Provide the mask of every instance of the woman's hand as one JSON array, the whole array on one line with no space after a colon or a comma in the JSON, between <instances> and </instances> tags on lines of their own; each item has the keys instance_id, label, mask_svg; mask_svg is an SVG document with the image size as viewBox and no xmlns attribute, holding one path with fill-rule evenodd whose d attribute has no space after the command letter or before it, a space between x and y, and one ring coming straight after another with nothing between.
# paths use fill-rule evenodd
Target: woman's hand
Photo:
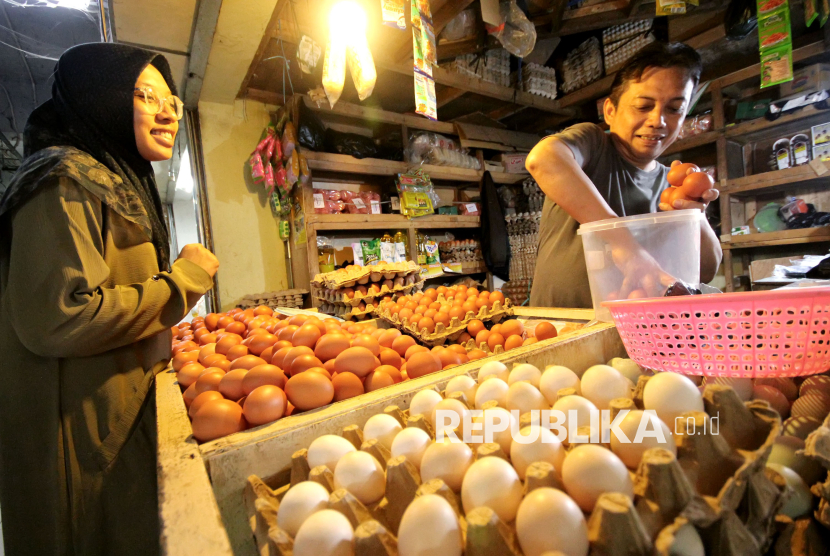
<instances>
[{"instance_id":1,"label":"woman's hand","mask_svg":"<svg viewBox=\"0 0 830 556\"><path fill-rule=\"evenodd\" d=\"M219 262L215 255L201 244L188 244L183 247L179 255L178 259L186 259L196 264L206 271L212 278L216 273L219 266Z\"/></svg>"}]
</instances>

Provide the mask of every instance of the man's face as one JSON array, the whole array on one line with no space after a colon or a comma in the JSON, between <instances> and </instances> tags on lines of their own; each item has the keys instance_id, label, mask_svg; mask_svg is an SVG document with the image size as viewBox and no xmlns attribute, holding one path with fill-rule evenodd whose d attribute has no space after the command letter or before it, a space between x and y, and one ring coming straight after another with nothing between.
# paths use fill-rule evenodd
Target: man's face
<instances>
[{"instance_id":1,"label":"man's face","mask_svg":"<svg viewBox=\"0 0 830 556\"><path fill-rule=\"evenodd\" d=\"M604 115L616 144L626 158L639 167L644 168L650 165L676 138L686 115L694 86L685 71L679 68L647 68L639 81L630 81L622 94L616 107L609 99L605 100Z\"/></svg>"}]
</instances>

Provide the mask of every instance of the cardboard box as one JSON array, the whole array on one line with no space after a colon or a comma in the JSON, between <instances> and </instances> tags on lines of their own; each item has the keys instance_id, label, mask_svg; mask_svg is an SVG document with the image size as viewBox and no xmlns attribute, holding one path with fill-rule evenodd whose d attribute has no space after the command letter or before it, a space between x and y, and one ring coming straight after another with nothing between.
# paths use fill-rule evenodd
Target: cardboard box
<instances>
[{"instance_id":1,"label":"cardboard box","mask_svg":"<svg viewBox=\"0 0 830 556\"><path fill-rule=\"evenodd\" d=\"M794 71L792 81L786 82L780 85L781 100L785 100L813 93L822 90L830 88L830 64L814 64Z\"/></svg>"},{"instance_id":2,"label":"cardboard box","mask_svg":"<svg viewBox=\"0 0 830 556\"><path fill-rule=\"evenodd\" d=\"M526 173L525 163L528 153L503 153L499 155L498 159L502 164L506 173Z\"/></svg>"},{"instance_id":3,"label":"cardboard box","mask_svg":"<svg viewBox=\"0 0 830 556\"><path fill-rule=\"evenodd\" d=\"M830 143L830 122L822 124L816 125L811 127L812 143L815 148L820 145Z\"/></svg>"},{"instance_id":4,"label":"cardboard box","mask_svg":"<svg viewBox=\"0 0 830 556\"><path fill-rule=\"evenodd\" d=\"M820 160L825 162L830 161L830 143L826 143L821 145L815 146L813 148L813 160Z\"/></svg>"}]
</instances>

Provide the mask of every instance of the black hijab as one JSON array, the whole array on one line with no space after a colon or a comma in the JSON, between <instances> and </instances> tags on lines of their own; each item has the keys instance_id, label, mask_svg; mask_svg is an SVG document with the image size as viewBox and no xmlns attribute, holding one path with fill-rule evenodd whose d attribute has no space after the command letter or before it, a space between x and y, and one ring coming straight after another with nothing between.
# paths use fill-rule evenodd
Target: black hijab
<instances>
[{"instance_id":1,"label":"black hijab","mask_svg":"<svg viewBox=\"0 0 830 556\"><path fill-rule=\"evenodd\" d=\"M169 270L169 233L163 217L163 206L159 196L151 163L140 155L136 145L133 118L134 109L133 100L135 83L146 67L151 64L161 73L174 95L176 88L166 58L154 52L121 44L105 43L90 43L76 46L66 51L57 62L51 99L40 106L29 117L24 132L24 153L26 157L49 147L73 147L88 154L121 178L121 183L115 186L129 189L127 193L137 196L147 214L160 269ZM15 195L13 204L18 205L35 191L29 191L25 196ZM0 212L5 213L12 209L5 194Z\"/></svg>"}]
</instances>

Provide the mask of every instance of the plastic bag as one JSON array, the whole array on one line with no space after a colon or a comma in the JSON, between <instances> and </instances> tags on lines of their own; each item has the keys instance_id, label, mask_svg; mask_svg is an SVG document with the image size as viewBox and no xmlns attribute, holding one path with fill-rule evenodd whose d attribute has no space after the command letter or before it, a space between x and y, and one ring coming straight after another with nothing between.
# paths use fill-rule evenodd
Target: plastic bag
<instances>
[{"instance_id":1,"label":"plastic bag","mask_svg":"<svg viewBox=\"0 0 830 556\"><path fill-rule=\"evenodd\" d=\"M297 151L295 148L290 157L287 157L285 165L286 177L286 184L289 189L293 187L297 182L299 178L300 172L299 156Z\"/></svg>"},{"instance_id":2,"label":"plastic bag","mask_svg":"<svg viewBox=\"0 0 830 556\"><path fill-rule=\"evenodd\" d=\"M434 213L434 206L440 202L440 199L435 192L428 174L419 169L412 172L404 174L398 174L396 185L399 194L401 209L401 214L409 218L422 216Z\"/></svg>"},{"instance_id":3,"label":"plastic bag","mask_svg":"<svg viewBox=\"0 0 830 556\"><path fill-rule=\"evenodd\" d=\"M302 185L305 185L309 183L311 178L311 174L306 157L301 153L299 156L300 180L299 180Z\"/></svg>"},{"instance_id":4,"label":"plastic bag","mask_svg":"<svg viewBox=\"0 0 830 556\"><path fill-rule=\"evenodd\" d=\"M296 130L293 123L289 121L286 123L282 134L281 145L283 153L283 159L287 160L290 157L296 146L297 139Z\"/></svg>"},{"instance_id":5,"label":"plastic bag","mask_svg":"<svg viewBox=\"0 0 830 556\"><path fill-rule=\"evenodd\" d=\"M413 164L420 164L425 163L444 166L450 166L480 170L480 161L476 158L469 155L454 141L442 135L425 131L419 131L412 134L405 151L406 161Z\"/></svg>"},{"instance_id":6,"label":"plastic bag","mask_svg":"<svg viewBox=\"0 0 830 556\"><path fill-rule=\"evenodd\" d=\"M523 58L529 55L535 47L537 37L535 27L517 5L515 0L511 0L507 2L501 2L499 7L501 17L504 23L497 27L487 26L488 32L496 37L507 51L518 57Z\"/></svg>"},{"instance_id":7,"label":"plastic bag","mask_svg":"<svg viewBox=\"0 0 830 556\"><path fill-rule=\"evenodd\" d=\"M249 160L249 164L251 169L251 175L253 183L256 184L262 183L265 179L265 170L260 152L255 151Z\"/></svg>"},{"instance_id":8,"label":"plastic bag","mask_svg":"<svg viewBox=\"0 0 830 556\"><path fill-rule=\"evenodd\" d=\"M303 35L298 46L296 55L301 71L307 74L311 74L316 67L321 54L321 48L317 42L307 35Z\"/></svg>"},{"instance_id":9,"label":"plastic bag","mask_svg":"<svg viewBox=\"0 0 830 556\"><path fill-rule=\"evenodd\" d=\"M345 79L346 65L346 45L339 41L330 41L327 46L323 69L322 83L331 107L333 107L339 99L343 91Z\"/></svg>"},{"instance_id":10,"label":"plastic bag","mask_svg":"<svg viewBox=\"0 0 830 556\"><path fill-rule=\"evenodd\" d=\"M377 75L371 52L365 39L363 39L354 44L349 47L347 56L349 68L360 100L364 100L372 94L377 79Z\"/></svg>"},{"instance_id":11,"label":"plastic bag","mask_svg":"<svg viewBox=\"0 0 830 556\"><path fill-rule=\"evenodd\" d=\"M302 146L314 151L323 151L324 147L324 143L325 127L321 120L314 111L309 109L302 100L299 104L298 141Z\"/></svg>"},{"instance_id":12,"label":"plastic bag","mask_svg":"<svg viewBox=\"0 0 830 556\"><path fill-rule=\"evenodd\" d=\"M449 41L458 41L476 35L476 17L474 9L466 9L461 12L447 24L441 33L439 38Z\"/></svg>"},{"instance_id":13,"label":"plastic bag","mask_svg":"<svg viewBox=\"0 0 830 556\"><path fill-rule=\"evenodd\" d=\"M370 266L378 264L380 261L380 239L375 239L371 240L360 240L362 250L364 266Z\"/></svg>"},{"instance_id":14,"label":"plastic bag","mask_svg":"<svg viewBox=\"0 0 830 556\"><path fill-rule=\"evenodd\" d=\"M377 152L376 147L372 139L361 135L341 132L331 129L327 129L325 133L325 150L328 152L351 155L358 159L365 158L374 158Z\"/></svg>"}]
</instances>

